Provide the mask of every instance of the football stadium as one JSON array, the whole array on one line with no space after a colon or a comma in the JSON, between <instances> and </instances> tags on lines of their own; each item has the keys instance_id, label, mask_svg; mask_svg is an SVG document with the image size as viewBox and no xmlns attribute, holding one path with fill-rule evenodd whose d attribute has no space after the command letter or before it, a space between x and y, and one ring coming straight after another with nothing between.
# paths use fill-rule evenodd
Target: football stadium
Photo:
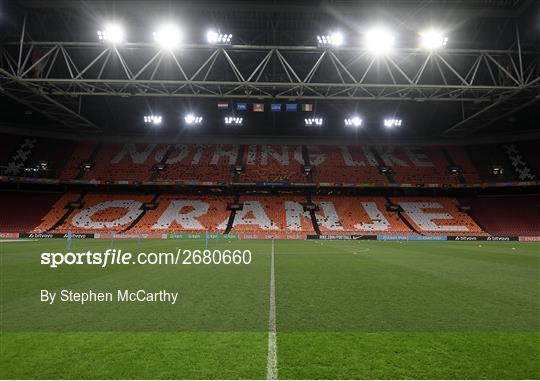
<instances>
[{"instance_id":1,"label":"football stadium","mask_svg":"<svg viewBox=\"0 0 540 381\"><path fill-rule=\"evenodd\" d=\"M346 0L285 1L194 0L2 0L0 12L0 379L540 379L540 12L540 2L533 0Z\"/></svg>"}]
</instances>

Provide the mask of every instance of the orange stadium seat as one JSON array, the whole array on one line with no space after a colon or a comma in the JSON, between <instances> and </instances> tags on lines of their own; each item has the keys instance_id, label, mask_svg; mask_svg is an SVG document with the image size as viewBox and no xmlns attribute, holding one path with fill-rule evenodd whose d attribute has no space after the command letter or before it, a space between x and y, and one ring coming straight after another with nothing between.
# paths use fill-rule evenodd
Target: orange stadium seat
<instances>
[{"instance_id":1,"label":"orange stadium seat","mask_svg":"<svg viewBox=\"0 0 540 381\"><path fill-rule=\"evenodd\" d=\"M303 163L301 150L301 146L279 145L251 145L246 147L246 151L244 157L244 163L246 170L240 177L240 182L277 182L281 181L303 183L307 183L307 178L302 168Z\"/></svg>"},{"instance_id":2,"label":"orange stadium seat","mask_svg":"<svg viewBox=\"0 0 540 381\"><path fill-rule=\"evenodd\" d=\"M343 147L329 146L311 146L307 148L313 157L312 162L315 166L314 181L320 183L368 183L387 184L388 182L385 176L380 173L375 162L368 160L364 152L362 147L354 146ZM317 155L324 155L324 161L317 165L318 160ZM348 162L345 161L347 156Z\"/></svg>"},{"instance_id":3,"label":"orange stadium seat","mask_svg":"<svg viewBox=\"0 0 540 381\"><path fill-rule=\"evenodd\" d=\"M80 165L88 160L92 154L98 144L99 143L87 141L89 142L81 142L77 145L70 158L60 175L60 179L71 180L76 179L76 178L80 171Z\"/></svg>"},{"instance_id":4,"label":"orange stadium seat","mask_svg":"<svg viewBox=\"0 0 540 381\"><path fill-rule=\"evenodd\" d=\"M238 146L232 145L213 145L209 146L187 145L177 145L172 148L168 157L167 164L164 170L160 172L156 180L168 180L172 181L176 180L220 182L230 182L232 179L231 166L235 164L238 153Z\"/></svg>"},{"instance_id":5,"label":"orange stadium seat","mask_svg":"<svg viewBox=\"0 0 540 381\"><path fill-rule=\"evenodd\" d=\"M383 197L323 196L316 196L313 201L319 206L319 211L316 212L319 228L324 233L380 234L395 233L411 233L411 231L400 219L397 213L387 211L386 206L387 202Z\"/></svg>"},{"instance_id":6,"label":"orange stadium seat","mask_svg":"<svg viewBox=\"0 0 540 381\"><path fill-rule=\"evenodd\" d=\"M511 195L507 196L489 196L465 197L460 199L463 205L469 206L472 208L470 213L487 232L494 235L527 236L540 236L540 196L536 195L524 195L516 196Z\"/></svg>"},{"instance_id":7,"label":"orange stadium seat","mask_svg":"<svg viewBox=\"0 0 540 381\"><path fill-rule=\"evenodd\" d=\"M459 203L455 198L443 197L394 197L389 201L383 197L371 196L313 196L313 202L319 207L315 214L319 230L325 234L412 234L416 232L426 235L485 235L489 233L497 235L538 235L538 211L535 204L540 202L536 196L490 197L462 197L464 204L473 207L470 215L458 210ZM119 232L129 229L133 233L216 232L224 231L231 213L226 206L234 201L232 196L174 195L161 195L156 202L156 209L143 211L142 204L152 200L152 195L130 194L90 194L83 197L83 208L72 210L62 224L51 231L66 213L68 203L77 201L80 195L74 191L59 197L55 194L49 194L58 200L52 204L52 198L40 198L30 192L26 199L17 194L12 198L9 192L3 194L2 203L4 210L28 210L24 218L17 220L10 218L0 221L0 232L22 232L26 231L64 233L71 229L74 233ZM302 209L308 198L301 196L273 196L246 195L239 197L244 209L236 212L232 233L281 232L314 233L310 214ZM401 207L401 213L386 210L389 202ZM43 203L44 200L51 200L51 204ZM31 201L34 206L28 209Z\"/></svg>"},{"instance_id":8,"label":"orange stadium seat","mask_svg":"<svg viewBox=\"0 0 540 381\"><path fill-rule=\"evenodd\" d=\"M152 195L128 194L91 194L85 196L83 200L84 206L80 209L73 210L64 223L55 229L54 232L59 233L64 233L70 230L75 233L91 233L100 231L105 233L112 232L120 232L128 228L143 211L141 207L143 203L151 201Z\"/></svg>"},{"instance_id":9,"label":"orange stadium seat","mask_svg":"<svg viewBox=\"0 0 540 381\"><path fill-rule=\"evenodd\" d=\"M469 215L458 210L458 202L455 198L439 197L417 197L413 198L403 197L393 197L392 202L400 206L403 210L402 214L413 227L419 232L423 234L441 234L464 235L487 235Z\"/></svg>"},{"instance_id":10,"label":"orange stadium seat","mask_svg":"<svg viewBox=\"0 0 540 381\"><path fill-rule=\"evenodd\" d=\"M33 230L33 232L41 233L45 232L49 230L65 215L67 211L66 206L71 202L75 202L79 198L80 194L75 192L68 192L63 195L57 200L43 217L40 224L36 226Z\"/></svg>"},{"instance_id":11,"label":"orange stadium seat","mask_svg":"<svg viewBox=\"0 0 540 381\"><path fill-rule=\"evenodd\" d=\"M507 158L499 151L495 145L473 145L464 147L471 158L478 173L483 182L506 182L515 181L511 167L507 163ZM495 164L503 167L503 173L499 175L494 175L492 169Z\"/></svg>"},{"instance_id":12,"label":"orange stadium seat","mask_svg":"<svg viewBox=\"0 0 540 381\"><path fill-rule=\"evenodd\" d=\"M396 183L413 184L456 184L460 182L457 177L449 173L449 163L439 147L431 147L401 147L392 149L391 154L396 160L393 167L394 173L394 179ZM378 154L382 156L381 151L384 152L388 149L384 147Z\"/></svg>"},{"instance_id":13,"label":"orange stadium seat","mask_svg":"<svg viewBox=\"0 0 540 381\"><path fill-rule=\"evenodd\" d=\"M133 232L156 232L171 233L182 232L182 233L207 231L211 233L223 232L228 221L230 213L227 209L228 204L233 201L232 197L212 196L168 195L161 195L156 202L158 205L156 209L146 211L144 217L130 230Z\"/></svg>"},{"instance_id":14,"label":"orange stadium seat","mask_svg":"<svg viewBox=\"0 0 540 381\"><path fill-rule=\"evenodd\" d=\"M2 191L0 194L0 233L23 232L30 232L40 221L43 217L60 197L60 193L46 192L26 192Z\"/></svg>"},{"instance_id":15,"label":"orange stadium seat","mask_svg":"<svg viewBox=\"0 0 540 381\"><path fill-rule=\"evenodd\" d=\"M39 138L36 143L31 155L26 163L26 167L36 167L42 162L46 162L47 164L48 171L41 173L41 177L54 178L59 178L61 171L66 165L74 150L76 145L70 140L46 138Z\"/></svg>"},{"instance_id":16,"label":"orange stadium seat","mask_svg":"<svg viewBox=\"0 0 540 381\"><path fill-rule=\"evenodd\" d=\"M95 161L95 165L93 169L85 173L84 179L88 180L111 181L146 181L150 178L151 174L150 170L155 163L154 156L158 146L155 144L125 144L109 143L103 145L98 154Z\"/></svg>"},{"instance_id":17,"label":"orange stadium seat","mask_svg":"<svg viewBox=\"0 0 540 381\"><path fill-rule=\"evenodd\" d=\"M232 232L255 232L259 231L276 232L313 232L313 226L308 213L304 212L301 204L306 203L307 199L301 196L260 196L244 196L240 197L240 201L243 205L243 210L237 211L233 225Z\"/></svg>"},{"instance_id":18,"label":"orange stadium seat","mask_svg":"<svg viewBox=\"0 0 540 381\"><path fill-rule=\"evenodd\" d=\"M245 170L239 177L239 182L278 182L305 183L310 181L310 177L305 174L302 167L304 162L301 146L287 145L245 145L242 157L238 157L240 150L238 145L221 145L105 143L98 152L94 168L84 173L83 180L107 182L184 181L230 183L233 179L230 166L243 163ZM394 182L414 185L419 184L458 184L461 178L449 173L450 161L462 168L464 182L473 184L481 182L477 168L478 164L484 171L483 180L502 180L489 173L491 163L504 162L500 155L492 156L496 149L483 146L479 149L484 153L473 152L480 164L473 163L465 147L445 147L449 156L448 160L440 147L346 146L306 146L310 164L314 166L313 182L319 183L388 184L388 178L380 172L378 166L388 166L392 168ZM76 178L80 170L80 164L89 159L98 142L79 142L75 147L67 165L60 156L50 157L61 180L71 180ZM151 169L160 162L166 162L165 168L156 174ZM512 176L506 170L503 180Z\"/></svg>"},{"instance_id":19,"label":"orange stadium seat","mask_svg":"<svg viewBox=\"0 0 540 381\"><path fill-rule=\"evenodd\" d=\"M456 146L446 148L448 153L456 165L460 166L463 171L463 177L467 184L477 184L482 181L474 165L469 156L463 147Z\"/></svg>"},{"instance_id":20,"label":"orange stadium seat","mask_svg":"<svg viewBox=\"0 0 540 381\"><path fill-rule=\"evenodd\" d=\"M81 163L91 159L95 164L93 168L83 174L83 181L115 182L180 181L230 183L234 178L230 167L236 164L242 164L246 171L238 176L239 182L277 182L306 183L312 180L317 183L358 184L374 184L386 186L391 178L396 184L458 184L462 181L468 184L477 184L483 182L510 182L518 180L501 147L493 144L483 144L441 147L437 146L410 147L406 146L363 146L309 145L305 147L311 164L314 168L313 177L306 175L303 170L304 157L301 145L245 145L242 157L237 156L241 153L239 144L201 144L103 143L94 159L90 157L100 142L94 141L79 141L58 139L38 138L22 164L26 168L35 167L43 161L48 162L48 170L20 172L23 176L57 178L63 181L77 179ZM2 135L4 151L0 149L0 167L6 167L24 138L19 136ZM533 173L539 171L540 165L534 150L539 141L519 142L524 157L529 163ZM451 163L463 168L462 176L454 176L448 171ZM378 166L388 166L395 172L389 177L380 173ZM499 175L493 174L492 168L495 164L501 166L505 171ZM166 161L165 168L157 173L152 170L155 165Z\"/></svg>"}]
</instances>

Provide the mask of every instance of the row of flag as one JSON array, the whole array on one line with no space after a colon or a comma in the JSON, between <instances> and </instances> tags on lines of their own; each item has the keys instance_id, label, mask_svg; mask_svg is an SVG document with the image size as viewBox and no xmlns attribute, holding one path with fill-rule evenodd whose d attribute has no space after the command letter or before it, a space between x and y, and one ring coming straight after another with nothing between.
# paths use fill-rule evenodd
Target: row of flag
<instances>
[{"instance_id":1,"label":"row of flag","mask_svg":"<svg viewBox=\"0 0 540 381\"><path fill-rule=\"evenodd\" d=\"M283 111L290 112L297 112L300 108L300 111L309 112L313 112L313 104L306 104L288 103L284 104L278 103L270 103L270 112L279 112ZM265 112L265 103L252 103L251 106L251 110L254 112ZM247 103L235 103L235 107L236 111L248 111L250 105ZM227 102L218 102L216 107L220 110L229 110L230 104Z\"/></svg>"}]
</instances>

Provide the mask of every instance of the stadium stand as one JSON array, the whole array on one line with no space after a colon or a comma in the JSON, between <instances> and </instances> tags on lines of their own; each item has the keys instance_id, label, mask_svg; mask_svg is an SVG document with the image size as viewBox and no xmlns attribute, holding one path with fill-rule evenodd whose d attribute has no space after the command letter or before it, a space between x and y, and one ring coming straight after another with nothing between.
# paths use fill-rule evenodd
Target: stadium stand
<instances>
[{"instance_id":1,"label":"stadium stand","mask_svg":"<svg viewBox=\"0 0 540 381\"><path fill-rule=\"evenodd\" d=\"M315 166L315 171L314 178L316 182L331 183L368 183L387 184L388 180L382 175L377 167L378 164L369 147L325 146L308 146L311 164Z\"/></svg>"},{"instance_id":2,"label":"stadium stand","mask_svg":"<svg viewBox=\"0 0 540 381\"><path fill-rule=\"evenodd\" d=\"M68 161L72 155L75 145L73 141L65 140L39 138L26 164L27 167L31 168L36 167L44 161L47 165L48 171L41 172L40 175L42 177L59 178L59 171Z\"/></svg>"},{"instance_id":3,"label":"stadium stand","mask_svg":"<svg viewBox=\"0 0 540 381\"><path fill-rule=\"evenodd\" d=\"M540 155L538 151L538 147L540 146L539 142L535 142L527 141L528 142L523 142L519 144L521 151L537 175L540 175Z\"/></svg>"},{"instance_id":4,"label":"stadium stand","mask_svg":"<svg viewBox=\"0 0 540 381\"><path fill-rule=\"evenodd\" d=\"M40 224L41 218L47 214L51 209L56 200L62 196L58 193L42 192L22 192L6 191L0 193L0 226L0 232L29 232L36 226Z\"/></svg>"},{"instance_id":5,"label":"stadium stand","mask_svg":"<svg viewBox=\"0 0 540 381\"><path fill-rule=\"evenodd\" d=\"M167 181L186 180L225 182L230 181L231 177L230 166L236 162L238 147L233 145L221 145L211 146L178 144L174 145L140 144L121 144L107 143L102 146L94 160L95 164L93 168L85 173L83 178L87 180L144 182L150 180L163 180ZM74 153L62 174L64 179L74 179L79 172L80 164L88 160L96 145L83 142ZM164 165L153 177L153 173L159 163Z\"/></svg>"},{"instance_id":6,"label":"stadium stand","mask_svg":"<svg viewBox=\"0 0 540 381\"><path fill-rule=\"evenodd\" d=\"M386 201L384 197L363 197L341 196L317 196L312 200L318 205L319 209L316 213L318 225L321 233L347 233L354 234L411 233L410 229L400 220L396 212L390 212L386 210Z\"/></svg>"},{"instance_id":7,"label":"stadium stand","mask_svg":"<svg viewBox=\"0 0 540 381\"><path fill-rule=\"evenodd\" d=\"M9 160L23 139L21 136L6 134L0 134L0 166L6 167Z\"/></svg>"},{"instance_id":8,"label":"stadium stand","mask_svg":"<svg viewBox=\"0 0 540 381\"><path fill-rule=\"evenodd\" d=\"M261 230L265 231L280 232L313 232L313 226L308 212L304 212L303 206L307 201L306 197L298 196L241 196L239 201L243 206L242 210L237 211L231 232L256 232Z\"/></svg>"},{"instance_id":9,"label":"stadium stand","mask_svg":"<svg viewBox=\"0 0 540 381\"><path fill-rule=\"evenodd\" d=\"M83 207L72 211L62 224L54 228L53 232L58 233L64 233L70 230L75 233L91 233L99 231L106 232L120 232L128 228L143 212L142 205L146 202L151 202L152 195L116 194L112 195L104 194L88 194L83 199Z\"/></svg>"},{"instance_id":10,"label":"stadium stand","mask_svg":"<svg viewBox=\"0 0 540 381\"><path fill-rule=\"evenodd\" d=\"M450 174L448 168L449 164L439 147L400 147L396 148L390 147L377 147L377 152L382 162L381 164L392 167L394 171L394 179L396 183L415 184L426 184L430 183L447 184L454 184L458 182L455 176Z\"/></svg>"},{"instance_id":11,"label":"stadium stand","mask_svg":"<svg viewBox=\"0 0 540 381\"><path fill-rule=\"evenodd\" d=\"M469 146L466 146L466 150L476 168L479 175L483 182L504 182L515 181L512 170L509 166L505 157L495 145L473 145ZM493 174L493 165L501 166L503 169L503 174Z\"/></svg>"},{"instance_id":12,"label":"stadium stand","mask_svg":"<svg viewBox=\"0 0 540 381\"><path fill-rule=\"evenodd\" d=\"M155 156L155 164L162 159L166 165L156 178L156 180L191 180L221 182L228 182L232 180L231 166L236 163L239 149L237 145L217 145L213 146L191 145L178 144L174 146L159 147L161 152L158 151Z\"/></svg>"},{"instance_id":13,"label":"stadium stand","mask_svg":"<svg viewBox=\"0 0 540 381\"><path fill-rule=\"evenodd\" d=\"M521 150L518 144L514 143L501 144L500 148L504 153L506 159L509 165L513 172L515 178L519 181L531 181L535 180L537 174L533 167L530 164L526 156Z\"/></svg>"},{"instance_id":14,"label":"stadium stand","mask_svg":"<svg viewBox=\"0 0 540 381\"><path fill-rule=\"evenodd\" d=\"M305 174L302 170L302 165L304 165L304 161L302 157L301 146L279 145L249 145L244 153L243 162L245 165L246 171L240 175L240 182L282 182L280 181L306 183L307 179Z\"/></svg>"},{"instance_id":15,"label":"stadium stand","mask_svg":"<svg viewBox=\"0 0 540 381\"><path fill-rule=\"evenodd\" d=\"M522 196L489 196L467 197L460 198L461 205L466 205L471 207L471 216L489 233L493 235L528 236L540 236L540 196L536 195L526 195Z\"/></svg>"},{"instance_id":16,"label":"stadium stand","mask_svg":"<svg viewBox=\"0 0 540 381\"><path fill-rule=\"evenodd\" d=\"M131 230L135 232L146 232L150 231L168 233L183 232L181 233L208 231L210 233L223 232L227 223L230 214L226 207L233 201L232 197L168 195L162 195L156 200L157 206L154 210L148 210L142 218Z\"/></svg>"},{"instance_id":17,"label":"stadium stand","mask_svg":"<svg viewBox=\"0 0 540 381\"><path fill-rule=\"evenodd\" d=\"M486 235L482 230L469 215L458 210L458 202L455 198L439 197L418 197L414 198L402 197L394 197L390 199L394 204L399 205L403 212L401 213L404 217L416 230L422 234L447 234L470 235Z\"/></svg>"},{"instance_id":18,"label":"stadium stand","mask_svg":"<svg viewBox=\"0 0 540 381\"><path fill-rule=\"evenodd\" d=\"M14 135L2 135L0 155L0 167L17 166L17 175L33 177L56 177L62 180L79 180L122 183L156 181L190 181L224 183L237 182L267 182L357 184L376 184L384 187L391 183L416 185L425 184L477 184L483 182L507 182L520 180L507 155L501 145L435 146L414 147L406 146L347 146L243 145L218 145L131 143L100 143L93 141L76 141L53 139L33 138L25 145L25 138ZM526 159L533 173L538 173L540 164L536 151L539 141L518 143L519 151ZM36 166L42 161L47 162L49 171L36 173L24 172L24 168ZM232 169L233 165L242 165L243 171L234 176ZM81 163L90 162L93 166L89 170L81 171ZM498 175L493 173L493 165L501 166L504 172ZM308 175L304 170L303 165L311 165L314 174ZM451 174L450 169L453 165L460 168L460 175ZM391 168L391 173L381 173L381 167ZM17 154L20 149L25 152Z\"/></svg>"},{"instance_id":19,"label":"stadium stand","mask_svg":"<svg viewBox=\"0 0 540 381\"><path fill-rule=\"evenodd\" d=\"M3 192L0 206L6 211L1 222L0 232L22 232L26 231L64 233L71 229L74 233L119 232L144 233L194 233L206 231L213 233L223 233L231 217L230 204L238 202L243 208L235 212L231 233L255 233L260 232L313 234L318 230L322 234L362 234L369 235L392 234L453 235L540 235L540 196L486 196L453 198L449 197L394 197L388 198L376 196L314 196L311 201L317 208L313 213L317 226L313 227L313 220L310 212L304 210L304 206L310 203L308 197L296 195L242 195L236 200L231 196L185 195L167 194L158 196L135 194L84 194L70 192L61 196L57 193ZM470 214L460 210L461 205L471 207ZM390 206L399 206L399 211L390 210ZM14 213L21 210L26 213Z\"/></svg>"},{"instance_id":20,"label":"stadium stand","mask_svg":"<svg viewBox=\"0 0 540 381\"><path fill-rule=\"evenodd\" d=\"M122 144L110 143L103 146L97 156L93 170L85 172L84 179L89 180L112 181L138 181L140 182L148 180L153 163L148 159L150 155L154 150L156 146L155 144L136 144L132 143Z\"/></svg>"},{"instance_id":21,"label":"stadium stand","mask_svg":"<svg viewBox=\"0 0 540 381\"><path fill-rule=\"evenodd\" d=\"M89 161L91 158L92 153L93 153L98 145L98 143L89 141L87 142L80 142L77 147L73 152L71 158L68 160L61 173L60 178L66 180L74 179L78 179L79 173L81 173L81 165Z\"/></svg>"},{"instance_id":22,"label":"stadium stand","mask_svg":"<svg viewBox=\"0 0 540 381\"><path fill-rule=\"evenodd\" d=\"M32 177L38 176L43 174L32 171L31 172L26 170L29 166L29 160L35 148L37 142L37 138L29 137L25 137L17 142L16 146L12 147L10 150L11 154L7 158L3 166L2 174L6 175Z\"/></svg>"},{"instance_id":23,"label":"stadium stand","mask_svg":"<svg viewBox=\"0 0 540 381\"><path fill-rule=\"evenodd\" d=\"M0 166L12 165L10 175L25 176L24 168L36 166L44 160L53 173L63 180L79 180L126 183L133 182L185 181L221 183L240 182L272 182L350 184L373 184L383 187L398 184L477 184L483 182L507 182L519 180L520 174L530 170L533 177L525 176L525 180L536 179L540 165L537 140L496 145L436 146L412 147L407 146L267 145L194 144L108 143L41 138L28 138L9 134L0 136ZM310 199L306 196L279 196L243 195L235 200L232 196L156 195L91 193L87 195L72 191L62 195L55 193L2 192L1 208L5 211L0 231L77 232L113 231L170 232L224 232L231 218L233 232L300 232L310 234L319 229L323 233L382 234L418 233L422 234L497 235L539 235L538 196L516 197L466 197L458 199L441 197L393 197L389 199L373 196L315 196L312 201L319 207L314 213L304 211L303 205ZM244 209L232 214L226 207L236 201L244 205ZM458 209L460 202L473 208L470 215ZM155 202L155 209L145 210L140 206L147 202ZM401 206L401 211L387 211L388 203ZM494 174L493 165L502 166L503 174ZM25 211L16 218L10 218L14 210ZM92 168L82 171L81 164L92 163ZM450 167L459 167L459 176L450 172ZM304 165L313 167L312 175L305 172ZM391 173L381 173L381 167L391 167ZM233 173L233 166L242 166L241 172ZM68 204L80 201L80 210Z\"/></svg>"},{"instance_id":24,"label":"stadium stand","mask_svg":"<svg viewBox=\"0 0 540 381\"><path fill-rule=\"evenodd\" d=\"M62 220L70 211L69 206L68 208L69 203L77 201L80 197L79 193L72 192L68 192L63 195L55 202L47 213L42 216L41 222L31 231L38 233L42 233L46 232L50 230L58 224L64 221Z\"/></svg>"},{"instance_id":25,"label":"stadium stand","mask_svg":"<svg viewBox=\"0 0 540 381\"><path fill-rule=\"evenodd\" d=\"M466 184L477 184L482 181L474 165L466 151L464 147L454 146L450 147L447 147L446 150L453 165L460 167L462 171L462 175L464 179Z\"/></svg>"}]
</instances>

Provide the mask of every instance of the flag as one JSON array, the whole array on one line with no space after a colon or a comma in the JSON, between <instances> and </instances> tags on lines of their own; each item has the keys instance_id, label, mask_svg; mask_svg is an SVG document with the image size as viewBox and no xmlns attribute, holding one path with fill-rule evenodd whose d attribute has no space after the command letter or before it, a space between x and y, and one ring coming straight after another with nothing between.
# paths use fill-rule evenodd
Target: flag
<instances>
[{"instance_id":1,"label":"flag","mask_svg":"<svg viewBox=\"0 0 540 381\"><path fill-rule=\"evenodd\" d=\"M236 106L237 111L247 111L248 106L247 103L237 103Z\"/></svg>"},{"instance_id":2,"label":"flag","mask_svg":"<svg viewBox=\"0 0 540 381\"><path fill-rule=\"evenodd\" d=\"M254 103L253 106L253 111L256 112L264 112L264 103Z\"/></svg>"},{"instance_id":3,"label":"flag","mask_svg":"<svg viewBox=\"0 0 540 381\"><path fill-rule=\"evenodd\" d=\"M286 112L296 112L297 110L297 104L286 104Z\"/></svg>"},{"instance_id":4,"label":"flag","mask_svg":"<svg viewBox=\"0 0 540 381\"><path fill-rule=\"evenodd\" d=\"M277 103L272 103L271 106L271 112L280 112L281 110L281 104L279 103L275 104Z\"/></svg>"},{"instance_id":5,"label":"flag","mask_svg":"<svg viewBox=\"0 0 540 381\"><path fill-rule=\"evenodd\" d=\"M221 110L228 110L229 106L230 105L226 102L218 102L217 104L217 108Z\"/></svg>"},{"instance_id":6,"label":"flag","mask_svg":"<svg viewBox=\"0 0 540 381\"><path fill-rule=\"evenodd\" d=\"M313 111L313 105L311 104L303 104L301 105L302 111L311 112Z\"/></svg>"}]
</instances>

